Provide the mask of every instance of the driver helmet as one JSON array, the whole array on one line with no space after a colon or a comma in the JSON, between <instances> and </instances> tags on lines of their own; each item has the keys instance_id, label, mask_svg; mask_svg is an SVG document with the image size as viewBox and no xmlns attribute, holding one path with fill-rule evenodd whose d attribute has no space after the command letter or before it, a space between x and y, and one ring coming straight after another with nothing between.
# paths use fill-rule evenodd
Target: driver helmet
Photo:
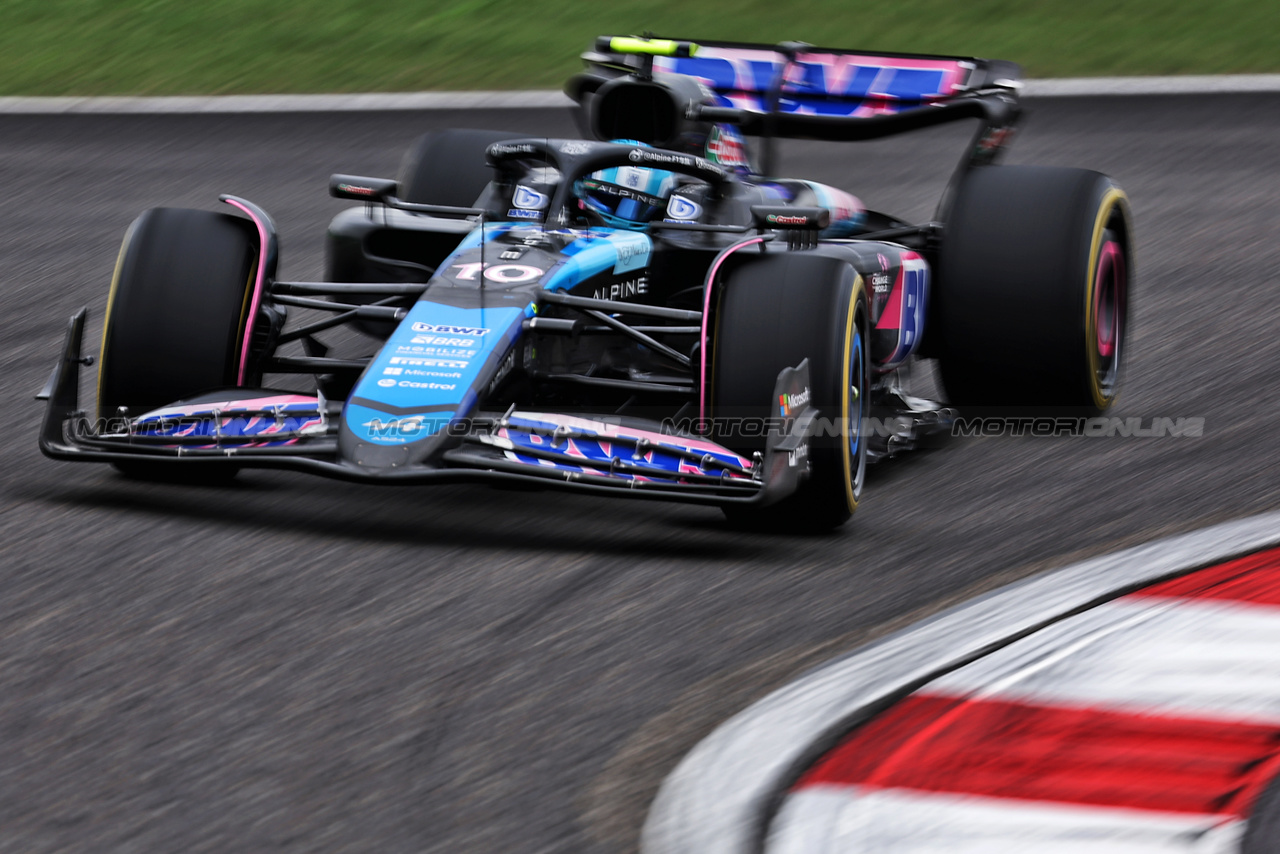
<instances>
[{"instance_id":1,"label":"driver helmet","mask_svg":"<svg viewBox=\"0 0 1280 854\"><path fill-rule=\"evenodd\" d=\"M644 166L627 165L600 170L579 180L575 191L583 207L598 214L608 226L623 228L636 228L652 220L661 214L678 182L678 176L671 172ZM612 140L612 142L636 145L645 145L635 140Z\"/></svg>"}]
</instances>

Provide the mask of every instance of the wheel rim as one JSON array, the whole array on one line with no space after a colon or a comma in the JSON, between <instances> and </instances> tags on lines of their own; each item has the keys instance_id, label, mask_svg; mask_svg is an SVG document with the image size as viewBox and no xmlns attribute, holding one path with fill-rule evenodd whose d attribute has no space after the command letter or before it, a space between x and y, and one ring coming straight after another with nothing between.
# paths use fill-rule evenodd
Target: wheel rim
<instances>
[{"instance_id":1,"label":"wheel rim","mask_svg":"<svg viewBox=\"0 0 1280 854\"><path fill-rule=\"evenodd\" d=\"M1123 342L1127 295L1126 271L1123 250L1116 240L1107 240L1100 249L1093 290L1093 339L1090 345L1093 350L1096 388L1102 399L1109 402L1115 396Z\"/></svg>"}]
</instances>

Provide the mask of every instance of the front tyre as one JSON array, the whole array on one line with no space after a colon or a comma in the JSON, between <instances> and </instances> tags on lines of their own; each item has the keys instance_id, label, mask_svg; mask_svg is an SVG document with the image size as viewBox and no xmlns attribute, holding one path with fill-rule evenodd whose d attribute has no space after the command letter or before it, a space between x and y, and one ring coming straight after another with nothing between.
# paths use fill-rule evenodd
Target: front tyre
<instances>
[{"instance_id":1,"label":"front tyre","mask_svg":"<svg viewBox=\"0 0 1280 854\"><path fill-rule=\"evenodd\" d=\"M870 389L869 314L861 278L845 260L809 253L790 252L769 255L749 261L730 273L722 286L716 322L710 395L718 442L746 456L765 449L765 438L740 428L767 421L778 413L772 394L779 372L809 359L811 403L819 412L816 432L810 440L810 475L794 494L769 507L725 509L730 521L744 526L791 531L820 531L846 523L856 508L866 479L867 445L863 431Z\"/></svg>"},{"instance_id":2,"label":"front tyre","mask_svg":"<svg viewBox=\"0 0 1280 854\"><path fill-rule=\"evenodd\" d=\"M248 222L232 215L197 210L157 208L146 211L132 224L124 239L110 290L99 363L98 406L99 418L136 414L203 393L238 387L245 332L259 254ZM132 476L152 478L172 471L167 465L141 462L118 465ZM202 464L192 469L206 479L234 474L235 466Z\"/></svg>"}]
</instances>

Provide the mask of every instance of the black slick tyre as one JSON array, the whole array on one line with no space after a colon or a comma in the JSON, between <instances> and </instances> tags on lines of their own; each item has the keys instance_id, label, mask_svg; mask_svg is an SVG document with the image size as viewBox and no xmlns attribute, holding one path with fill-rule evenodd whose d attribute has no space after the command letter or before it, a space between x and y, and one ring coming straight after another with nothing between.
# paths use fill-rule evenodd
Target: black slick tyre
<instances>
[{"instance_id":1,"label":"black slick tyre","mask_svg":"<svg viewBox=\"0 0 1280 854\"><path fill-rule=\"evenodd\" d=\"M1096 414L1110 407L1116 398L1126 349L1130 284L1133 267L1129 206L1125 195L1106 175L1082 169L991 165L971 170L957 191L942 244L931 313L941 339L940 370L949 400L960 407L1033 408Z\"/></svg>"},{"instance_id":2,"label":"black slick tyre","mask_svg":"<svg viewBox=\"0 0 1280 854\"><path fill-rule=\"evenodd\" d=\"M411 203L469 207L475 203L493 177L493 169L486 164L485 149L493 143L522 136L522 134L505 131L467 129L446 129L428 133L418 138L403 156L398 177L400 199Z\"/></svg>"},{"instance_id":3,"label":"black slick tyre","mask_svg":"<svg viewBox=\"0 0 1280 854\"><path fill-rule=\"evenodd\" d=\"M123 242L110 290L99 363L98 408L100 418L136 414L203 393L238 386L243 338L259 258L249 223L234 216L198 210L155 208L144 212L131 226ZM117 466L132 476L148 476L171 468L165 464L129 464ZM199 464L191 470L217 469L224 475L235 467Z\"/></svg>"},{"instance_id":4,"label":"black slick tyre","mask_svg":"<svg viewBox=\"0 0 1280 854\"><path fill-rule=\"evenodd\" d=\"M867 444L863 432L870 385L868 306L861 279L847 261L806 252L770 254L744 263L728 275L722 286L716 318L710 396L717 441L746 456L765 449L765 438L750 427L777 414L773 393L779 372L809 359L811 402L819 411L818 429L810 442L810 475L794 494L769 507L725 508L731 523L763 529L804 532L827 530L847 522L857 505L865 477Z\"/></svg>"}]
</instances>

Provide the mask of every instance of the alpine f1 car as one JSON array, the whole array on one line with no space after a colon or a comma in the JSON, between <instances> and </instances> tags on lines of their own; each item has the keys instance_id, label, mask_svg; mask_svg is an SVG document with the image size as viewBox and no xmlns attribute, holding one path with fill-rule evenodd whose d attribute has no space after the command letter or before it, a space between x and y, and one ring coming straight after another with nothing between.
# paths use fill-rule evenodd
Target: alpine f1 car
<instances>
[{"instance_id":1,"label":"alpine f1 car","mask_svg":"<svg viewBox=\"0 0 1280 854\"><path fill-rule=\"evenodd\" d=\"M845 522L859 501L867 464L948 430L959 406L1049 406L1096 413L1113 403L1124 351L1131 244L1127 198L1107 176L1080 169L994 166L1019 116L1017 65L974 58L866 53L812 47L601 37L567 85L585 139L545 139L466 129L427 134L407 153L398 180L333 175L330 193L362 204L342 212L330 225L327 282L279 281L276 232L269 215L246 199L222 196L231 212L149 209L128 228L111 287L99 358L96 414L82 409L76 392L86 311L72 318L62 357L41 397L49 401L40 446L51 458L107 462L136 475L226 475L244 467L274 467L372 483L488 482L717 505L744 523L827 528ZM843 189L772 174L777 137L855 142L958 120L977 120L977 130L930 222L916 225L871 209ZM919 358L937 359L950 406L911 396L899 378ZM379 342L364 358L335 358L322 333L346 323ZM279 391L284 373L314 376L308 393ZM323 312L322 319L296 320L298 308Z\"/></svg>"}]
</instances>

